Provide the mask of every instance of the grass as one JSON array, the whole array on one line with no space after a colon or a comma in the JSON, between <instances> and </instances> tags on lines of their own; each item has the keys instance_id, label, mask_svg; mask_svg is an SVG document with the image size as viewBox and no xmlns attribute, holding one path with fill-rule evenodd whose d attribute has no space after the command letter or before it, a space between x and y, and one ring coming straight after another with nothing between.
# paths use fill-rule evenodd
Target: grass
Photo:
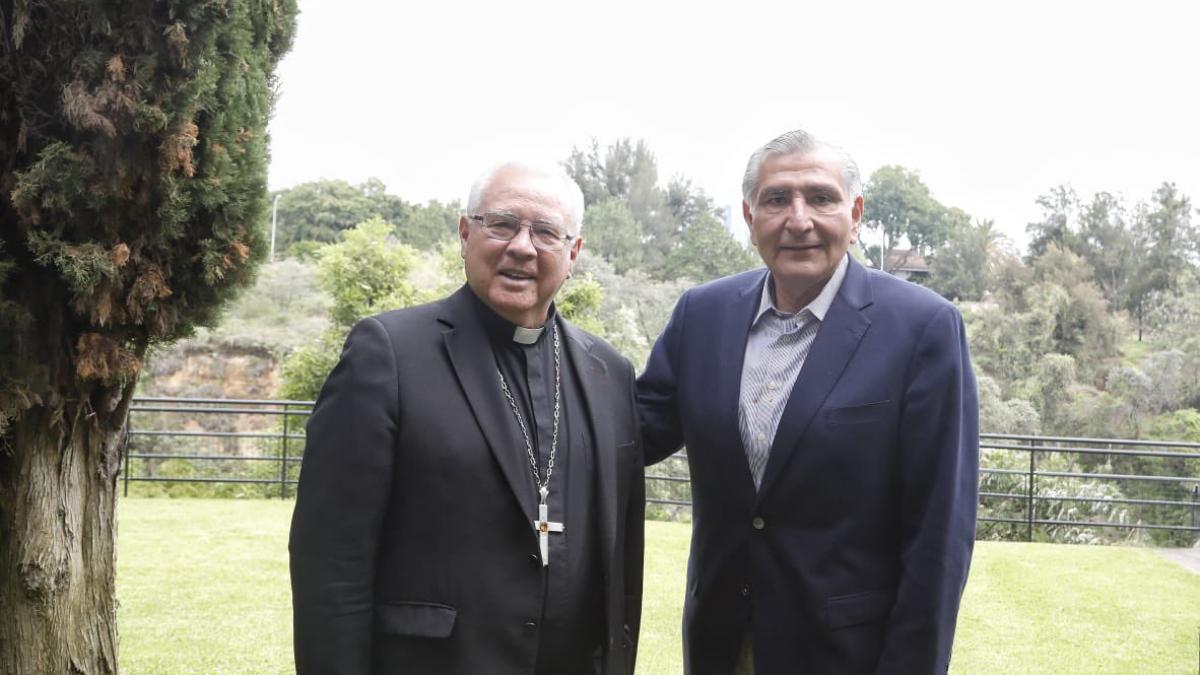
<instances>
[{"instance_id":1,"label":"grass","mask_svg":"<svg viewBox=\"0 0 1200 675\"><path fill-rule=\"evenodd\" d=\"M292 673L290 610L286 542L292 502L273 500L178 500L127 498L119 504L118 613L122 670L127 673ZM1146 549L980 542L960 615L952 673L1196 673L1200 648L1200 574L1192 573ZM646 592L638 675L677 675L681 672L680 619L690 526L650 521L647 528Z\"/></svg>"}]
</instances>

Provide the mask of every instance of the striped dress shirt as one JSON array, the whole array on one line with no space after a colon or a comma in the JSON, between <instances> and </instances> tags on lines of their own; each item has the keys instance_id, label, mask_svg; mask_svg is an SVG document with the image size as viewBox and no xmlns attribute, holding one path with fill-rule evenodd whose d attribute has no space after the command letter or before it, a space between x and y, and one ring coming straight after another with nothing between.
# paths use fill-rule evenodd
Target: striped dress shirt
<instances>
[{"instance_id":1,"label":"striped dress shirt","mask_svg":"<svg viewBox=\"0 0 1200 675\"><path fill-rule=\"evenodd\" d=\"M773 297L774 283L770 275L764 284L759 307L751 326L743 361L739 401L739 429L756 489L760 486L776 431L788 399L822 321L842 284L848 263L844 257L818 296L799 312L787 315L776 308Z\"/></svg>"}]
</instances>

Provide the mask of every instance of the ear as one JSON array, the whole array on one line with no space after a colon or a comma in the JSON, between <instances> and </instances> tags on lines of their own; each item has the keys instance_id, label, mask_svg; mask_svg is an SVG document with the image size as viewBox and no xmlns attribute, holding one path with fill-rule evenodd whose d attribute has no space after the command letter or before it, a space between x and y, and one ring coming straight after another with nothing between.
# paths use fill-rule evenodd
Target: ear
<instances>
[{"instance_id":1,"label":"ear","mask_svg":"<svg viewBox=\"0 0 1200 675\"><path fill-rule=\"evenodd\" d=\"M567 274L567 278L570 278L573 274L573 269L575 262L583 248L584 240L581 236L576 238L568 248Z\"/></svg>"},{"instance_id":2,"label":"ear","mask_svg":"<svg viewBox=\"0 0 1200 675\"><path fill-rule=\"evenodd\" d=\"M743 217L749 231L749 240L752 246L758 247L754 231L753 222L753 214L750 205L744 200L742 204Z\"/></svg>"},{"instance_id":3,"label":"ear","mask_svg":"<svg viewBox=\"0 0 1200 675\"><path fill-rule=\"evenodd\" d=\"M864 209L864 200L862 196L857 196L853 205L852 210L851 243L857 243L859 234L862 216Z\"/></svg>"},{"instance_id":4,"label":"ear","mask_svg":"<svg viewBox=\"0 0 1200 675\"><path fill-rule=\"evenodd\" d=\"M458 230L460 239L460 255L465 258L466 248L469 232L469 221L465 215L460 215L458 226Z\"/></svg>"}]
</instances>

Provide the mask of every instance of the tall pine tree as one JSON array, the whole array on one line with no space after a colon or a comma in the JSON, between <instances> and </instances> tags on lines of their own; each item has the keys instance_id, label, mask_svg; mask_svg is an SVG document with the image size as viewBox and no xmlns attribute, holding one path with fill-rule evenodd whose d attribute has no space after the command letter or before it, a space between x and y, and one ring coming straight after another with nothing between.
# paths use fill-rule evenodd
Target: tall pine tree
<instances>
[{"instance_id":1,"label":"tall pine tree","mask_svg":"<svg viewBox=\"0 0 1200 675\"><path fill-rule=\"evenodd\" d=\"M265 207L266 124L273 102L273 70L293 39L296 1L159 0L0 0L0 673L114 673L117 669L114 599L114 511L125 415L148 346L187 335L194 326L211 322L219 305L248 280L264 248L260 228Z\"/></svg>"}]
</instances>

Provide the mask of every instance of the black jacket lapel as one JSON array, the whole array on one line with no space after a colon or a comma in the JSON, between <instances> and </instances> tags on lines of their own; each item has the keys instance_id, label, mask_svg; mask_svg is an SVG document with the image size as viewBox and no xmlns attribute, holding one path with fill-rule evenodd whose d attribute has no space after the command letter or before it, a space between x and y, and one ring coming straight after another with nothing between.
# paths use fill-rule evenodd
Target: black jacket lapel
<instances>
[{"instance_id":1,"label":"black jacket lapel","mask_svg":"<svg viewBox=\"0 0 1200 675\"><path fill-rule=\"evenodd\" d=\"M446 349L455 374L483 435L512 490L514 497L531 524L535 518L536 493L525 449L513 437L507 416L512 416L500 389L494 357L483 326L468 294L474 292L465 286L445 301L445 311L439 319L447 328L443 333Z\"/></svg>"}]
</instances>

